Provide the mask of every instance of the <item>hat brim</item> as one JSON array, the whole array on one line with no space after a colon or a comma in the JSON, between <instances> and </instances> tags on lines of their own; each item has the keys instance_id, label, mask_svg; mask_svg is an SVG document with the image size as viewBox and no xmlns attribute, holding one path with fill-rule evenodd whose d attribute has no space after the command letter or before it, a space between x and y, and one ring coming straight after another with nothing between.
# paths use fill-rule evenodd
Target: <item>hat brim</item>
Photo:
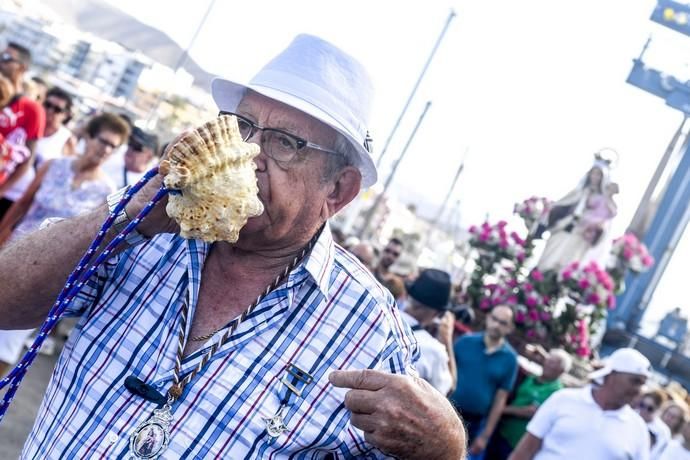
<instances>
[{"instance_id":1,"label":"hat brim","mask_svg":"<svg viewBox=\"0 0 690 460\"><path fill-rule=\"evenodd\" d=\"M288 93L259 85L245 85L220 78L215 78L211 83L212 96L219 109L223 111L235 111L247 90L251 90L269 98L290 106L330 126L347 139L358 153L357 166L362 176L362 188L367 188L375 184L377 180L377 172L370 153L353 137L344 129L340 123L324 111L310 103Z\"/></svg>"},{"instance_id":2,"label":"hat brim","mask_svg":"<svg viewBox=\"0 0 690 460\"><path fill-rule=\"evenodd\" d=\"M612 372L612 368L607 365L605 366L592 372L588 375L589 379L593 381L598 381L608 375Z\"/></svg>"}]
</instances>

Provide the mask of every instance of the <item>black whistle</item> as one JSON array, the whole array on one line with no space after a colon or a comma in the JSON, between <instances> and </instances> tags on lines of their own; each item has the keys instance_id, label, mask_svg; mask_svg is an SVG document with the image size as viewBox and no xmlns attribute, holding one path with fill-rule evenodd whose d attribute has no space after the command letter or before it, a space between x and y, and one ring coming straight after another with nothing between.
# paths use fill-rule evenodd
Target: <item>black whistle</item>
<instances>
[{"instance_id":1,"label":"black whistle","mask_svg":"<svg viewBox=\"0 0 690 460\"><path fill-rule=\"evenodd\" d=\"M161 406L167 402L167 398L159 392L152 386L132 375L125 378L124 387L133 394L146 400L157 404Z\"/></svg>"}]
</instances>

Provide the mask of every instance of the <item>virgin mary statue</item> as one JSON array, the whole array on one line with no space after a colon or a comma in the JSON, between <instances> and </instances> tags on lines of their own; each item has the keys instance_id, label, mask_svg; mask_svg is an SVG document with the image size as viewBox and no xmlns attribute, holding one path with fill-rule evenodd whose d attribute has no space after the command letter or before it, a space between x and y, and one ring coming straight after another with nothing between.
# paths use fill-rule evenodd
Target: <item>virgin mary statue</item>
<instances>
[{"instance_id":1,"label":"virgin mary statue","mask_svg":"<svg viewBox=\"0 0 690 460\"><path fill-rule=\"evenodd\" d=\"M605 257L608 252L605 248L609 240L607 236L611 221L617 213L617 207L612 197L618 192L618 185L609 181L610 160L606 160L595 153L595 163L576 188L554 204L543 222L543 229L551 232L537 267L542 271L552 270L559 271L574 261L584 262Z\"/></svg>"}]
</instances>

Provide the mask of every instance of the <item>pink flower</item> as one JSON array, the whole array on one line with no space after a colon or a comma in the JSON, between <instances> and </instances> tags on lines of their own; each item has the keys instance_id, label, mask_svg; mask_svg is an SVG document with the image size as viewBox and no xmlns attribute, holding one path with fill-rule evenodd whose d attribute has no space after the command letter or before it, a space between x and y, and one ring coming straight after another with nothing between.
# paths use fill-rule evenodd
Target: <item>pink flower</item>
<instances>
[{"instance_id":1,"label":"pink flower","mask_svg":"<svg viewBox=\"0 0 690 460\"><path fill-rule=\"evenodd\" d=\"M531 274L531 276L535 281L540 282L544 280L544 276L543 275L538 269L534 269Z\"/></svg>"},{"instance_id":2,"label":"pink flower","mask_svg":"<svg viewBox=\"0 0 690 460\"><path fill-rule=\"evenodd\" d=\"M479 240L483 242L487 242L489 238L489 233L485 232L483 232L483 233L479 235Z\"/></svg>"},{"instance_id":3,"label":"pink flower","mask_svg":"<svg viewBox=\"0 0 690 460\"><path fill-rule=\"evenodd\" d=\"M533 285L531 283L527 282L524 285L524 290L529 293L530 291L531 293L534 289Z\"/></svg>"},{"instance_id":4,"label":"pink flower","mask_svg":"<svg viewBox=\"0 0 690 460\"><path fill-rule=\"evenodd\" d=\"M478 228L474 225L473 225L469 227L468 231L472 234L477 234L478 232Z\"/></svg>"},{"instance_id":5,"label":"pink flower","mask_svg":"<svg viewBox=\"0 0 690 460\"><path fill-rule=\"evenodd\" d=\"M526 254L523 252L521 252L516 255L516 258L519 263L523 263L526 257Z\"/></svg>"},{"instance_id":6,"label":"pink flower","mask_svg":"<svg viewBox=\"0 0 690 460\"><path fill-rule=\"evenodd\" d=\"M544 311L540 314L542 322L543 321L548 321L552 318L551 317L550 313Z\"/></svg>"},{"instance_id":7,"label":"pink flower","mask_svg":"<svg viewBox=\"0 0 690 460\"><path fill-rule=\"evenodd\" d=\"M514 305L517 304L518 300L516 296L513 295L513 296L508 297L506 300L506 304L510 305Z\"/></svg>"},{"instance_id":8,"label":"pink flower","mask_svg":"<svg viewBox=\"0 0 690 460\"><path fill-rule=\"evenodd\" d=\"M588 357L590 354L590 352L589 347L585 346L579 346L578 348L577 346L576 354L581 357L584 358Z\"/></svg>"},{"instance_id":9,"label":"pink flower","mask_svg":"<svg viewBox=\"0 0 690 460\"><path fill-rule=\"evenodd\" d=\"M562 274L563 279L567 281L568 280L572 278L572 274L570 270L565 270Z\"/></svg>"},{"instance_id":10,"label":"pink flower","mask_svg":"<svg viewBox=\"0 0 690 460\"><path fill-rule=\"evenodd\" d=\"M533 321L538 321L539 319L539 313L536 311L538 310L531 309L533 310L529 310L528 315L529 319Z\"/></svg>"},{"instance_id":11,"label":"pink flower","mask_svg":"<svg viewBox=\"0 0 690 460\"><path fill-rule=\"evenodd\" d=\"M479 309L485 310L491 307L491 304L489 300L490 299L484 298L480 301L479 307L481 308Z\"/></svg>"},{"instance_id":12,"label":"pink flower","mask_svg":"<svg viewBox=\"0 0 690 460\"><path fill-rule=\"evenodd\" d=\"M651 255L647 254L642 258L642 262L645 267L651 267L654 263L654 259Z\"/></svg>"},{"instance_id":13,"label":"pink flower","mask_svg":"<svg viewBox=\"0 0 690 460\"><path fill-rule=\"evenodd\" d=\"M498 228L502 229L507 226L507 221L503 220L502 220L498 222L497 225Z\"/></svg>"},{"instance_id":14,"label":"pink flower","mask_svg":"<svg viewBox=\"0 0 690 460\"><path fill-rule=\"evenodd\" d=\"M536 337L536 333L535 331L530 329L526 332L526 336L530 338L534 338Z\"/></svg>"},{"instance_id":15,"label":"pink flower","mask_svg":"<svg viewBox=\"0 0 690 460\"><path fill-rule=\"evenodd\" d=\"M593 305L597 305L599 304L601 300L599 296L595 293L591 293L587 298L587 303Z\"/></svg>"},{"instance_id":16,"label":"pink flower","mask_svg":"<svg viewBox=\"0 0 690 460\"><path fill-rule=\"evenodd\" d=\"M583 279L578 282L579 289L585 290L590 286L590 282L586 279Z\"/></svg>"},{"instance_id":17,"label":"pink flower","mask_svg":"<svg viewBox=\"0 0 690 460\"><path fill-rule=\"evenodd\" d=\"M524 323L526 318L524 313L521 311L517 311L515 317L515 322L519 324L520 324Z\"/></svg>"},{"instance_id":18,"label":"pink flower","mask_svg":"<svg viewBox=\"0 0 690 460\"><path fill-rule=\"evenodd\" d=\"M499 247L502 249L507 249L509 244L507 240L503 238L501 238L501 240L499 242Z\"/></svg>"},{"instance_id":19,"label":"pink flower","mask_svg":"<svg viewBox=\"0 0 690 460\"><path fill-rule=\"evenodd\" d=\"M634 255L633 250L628 247L625 247L623 251L623 256L625 260L631 260Z\"/></svg>"},{"instance_id":20,"label":"pink flower","mask_svg":"<svg viewBox=\"0 0 690 460\"><path fill-rule=\"evenodd\" d=\"M611 295L609 295L607 299L607 306L609 310L611 310L615 309L616 305L616 300L615 296Z\"/></svg>"}]
</instances>

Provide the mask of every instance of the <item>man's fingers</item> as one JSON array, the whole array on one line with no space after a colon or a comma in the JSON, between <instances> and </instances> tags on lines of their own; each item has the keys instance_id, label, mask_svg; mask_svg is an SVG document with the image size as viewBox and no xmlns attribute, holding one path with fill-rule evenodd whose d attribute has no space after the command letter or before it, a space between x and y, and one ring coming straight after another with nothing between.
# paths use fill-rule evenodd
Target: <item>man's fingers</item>
<instances>
[{"instance_id":1,"label":"man's fingers","mask_svg":"<svg viewBox=\"0 0 690 460\"><path fill-rule=\"evenodd\" d=\"M375 393L373 391L365 390L351 390L346 393L344 403L345 407L353 413L368 414L372 414L376 411L376 407L381 404L381 399L376 397Z\"/></svg>"},{"instance_id":2,"label":"man's fingers","mask_svg":"<svg viewBox=\"0 0 690 460\"><path fill-rule=\"evenodd\" d=\"M366 414L360 414L352 413L350 420L352 425L366 433L372 433L376 430L377 426L376 420L370 415Z\"/></svg>"},{"instance_id":3,"label":"man's fingers","mask_svg":"<svg viewBox=\"0 0 690 460\"><path fill-rule=\"evenodd\" d=\"M388 373L369 369L363 370L337 370L330 373L328 378L331 384L340 388L346 388L376 391L384 387L389 384L393 375Z\"/></svg>"}]
</instances>

